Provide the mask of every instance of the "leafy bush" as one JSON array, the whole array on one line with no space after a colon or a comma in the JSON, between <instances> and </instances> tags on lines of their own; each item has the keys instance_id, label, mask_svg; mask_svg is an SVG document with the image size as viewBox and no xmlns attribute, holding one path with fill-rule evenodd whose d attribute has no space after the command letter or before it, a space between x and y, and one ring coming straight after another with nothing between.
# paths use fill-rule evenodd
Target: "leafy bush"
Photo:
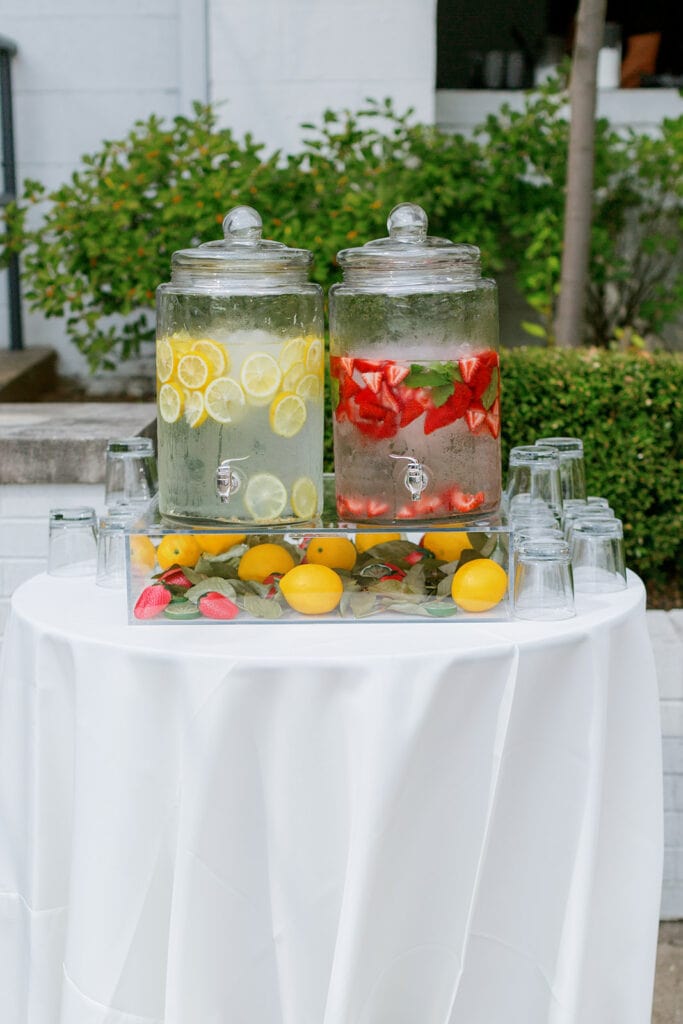
<instances>
[{"instance_id":1,"label":"leafy bush","mask_svg":"<svg viewBox=\"0 0 683 1024\"><path fill-rule=\"evenodd\" d=\"M70 181L48 195L38 181L26 181L22 199L5 209L6 251L21 253L27 300L47 316L65 316L67 332L95 370L137 354L142 342L152 340L155 286L169 278L171 252L217 236L226 209L244 202L259 208L266 235L315 252L314 278L327 287L338 278L336 252L386 233L386 216L395 203L411 200L426 207L432 233L479 245L485 274L494 275L506 265L516 266L521 289L542 321L531 328L551 342L553 310L559 280L567 138L562 82L558 80L527 96L523 113L504 107L470 139L411 122L411 113L397 114L390 102L370 103L357 113L326 111L295 155L268 154L249 135L239 142L228 129L218 127L214 111L197 104L193 118L177 117L168 126L155 117L137 123L124 140L104 142L99 152L86 157ZM683 117L663 123L661 137L621 136L599 121L596 145L596 202L589 302L591 339L605 346L624 327L655 333L683 307L683 280L679 239L683 210Z\"/></svg>"},{"instance_id":2,"label":"leafy bush","mask_svg":"<svg viewBox=\"0 0 683 1024\"><path fill-rule=\"evenodd\" d=\"M674 355L630 355L591 350L516 349L501 353L503 464L505 468L510 446L532 442L539 436L576 435L584 440L588 492L606 497L624 523L628 566L644 577L680 579L683 562L683 520L680 509L683 492L683 359Z\"/></svg>"}]
</instances>

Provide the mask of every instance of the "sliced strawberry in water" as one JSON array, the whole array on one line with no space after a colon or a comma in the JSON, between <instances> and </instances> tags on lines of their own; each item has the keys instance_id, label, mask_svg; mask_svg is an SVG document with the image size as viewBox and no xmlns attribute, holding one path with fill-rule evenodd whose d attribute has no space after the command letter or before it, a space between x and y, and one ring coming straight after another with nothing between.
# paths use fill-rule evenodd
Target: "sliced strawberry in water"
<instances>
[{"instance_id":1,"label":"sliced strawberry in water","mask_svg":"<svg viewBox=\"0 0 683 1024\"><path fill-rule=\"evenodd\" d=\"M145 588L139 596L135 604L133 612L136 619L151 619L161 614L171 601L171 592L162 584L154 584Z\"/></svg>"},{"instance_id":2,"label":"sliced strawberry in water","mask_svg":"<svg viewBox=\"0 0 683 1024\"><path fill-rule=\"evenodd\" d=\"M375 421L363 421L365 420L354 421L355 425L361 433L368 437L378 440L387 439L394 437L398 430L398 420L389 413L384 419Z\"/></svg>"},{"instance_id":3,"label":"sliced strawberry in water","mask_svg":"<svg viewBox=\"0 0 683 1024\"><path fill-rule=\"evenodd\" d=\"M349 357L330 356L330 373L333 378L340 378L342 375L351 376L354 370L354 359Z\"/></svg>"},{"instance_id":4,"label":"sliced strawberry in water","mask_svg":"<svg viewBox=\"0 0 683 1024\"><path fill-rule=\"evenodd\" d=\"M464 384L457 382L453 393L441 407L432 406L426 412L424 428L424 433L429 434L436 430L452 423L464 415L471 401L471 390Z\"/></svg>"},{"instance_id":5,"label":"sliced strawberry in water","mask_svg":"<svg viewBox=\"0 0 683 1024\"><path fill-rule=\"evenodd\" d=\"M338 513L341 518L350 518L354 519L359 517L364 518L367 514L367 504L366 500L360 497L342 495L338 495L336 501Z\"/></svg>"},{"instance_id":6,"label":"sliced strawberry in water","mask_svg":"<svg viewBox=\"0 0 683 1024\"><path fill-rule=\"evenodd\" d=\"M400 412L401 408L399 401L394 393L384 380L380 388L379 397L383 407L389 409L393 412L396 413Z\"/></svg>"},{"instance_id":7,"label":"sliced strawberry in water","mask_svg":"<svg viewBox=\"0 0 683 1024\"><path fill-rule=\"evenodd\" d=\"M239 612L238 606L226 596L217 592L212 591L205 594L199 598L198 605L200 612L206 617L221 620L230 620L235 618Z\"/></svg>"},{"instance_id":8,"label":"sliced strawberry in water","mask_svg":"<svg viewBox=\"0 0 683 1024\"><path fill-rule=\"evenodd\" d=\"M361 390L361 385L356 382L352 376L344 375L340 379L339 391L340 399L345 401L357 393Z\"/></svg>"},{"instance_id":9,"label":"sliced strawberry in water","mask_svg":"<svg viewBox=\"0 0 683 1024\"><path fill-rule=\"evenodd\" d=\"M381 360L376 360L357 358L353 361L356 369L363 374L366 372L372 372L381 370L385 361Z\"/></svg>"},{"instance_id":10,"label":"sliced strawberry in water","mask_svg":"<svg viewBox=\"0 0 683 1024\"><path fill-rule=\"evenodd\" d=\"M486 428L487 422L487 410L477 401L472 403L465 413L465 421L471 433L475 434L479 434Z\"/></svg>"},{"instance_id":11,"label":"sliced strawberry in water","mask_svg":"<svg viewBox=\"0 0 683 1024\"><path fill-rule=\"evenodd\" d=\"M189 589L193 585L181 568L177 566L173 566L158 576L158 580L171 586L175 586Z\"/></svg>"},{"instance_id":12,"label":"sliced strawberry in water","mask_svg":"<svg viewBox=\"0 0 683 1024\"><path fill-rule=\"evenodd\" d=\"M385 419L387 412L386 408L382 405L377 396L368 386L360 389L353 397L350 403L349 415L352 420L354 420L353 412L354 408L358 409L358 417L378 420Z\"/></svg>"},{"instance_id":13,"label":"sliced strawberry in water","mask_svg":"<svg viewBox=\"0 0 683 1024\"><path fill-rule=\"evenodd\" d=\"M384 379L381 371L366 371L361 374L367 386L376 394L378 394L382 385Z\"/></svg>"},{"instance_id":14,"label":"sliced strawberry in water","mask_svg":"<svg viewBox=\"0 0 683 1024\"><path fill-rule=\"evenodd\" d=\"M460 372L464 382L469 386L475 398L479 400L488 387L491 381L492 367L488 359L482 354L460 358L459 363Z\"/></svg>"},{"instance_id":15,"label":"sliced strawberry in water","mask_svg":"<svg viewBox=\"0 0 683 1024\"><path fill-rule=\"evenodd\" d=\"M447 493L448 506L449 510L464 513L470 512L482 505L485 499L485 494L481 491L475 494L462 492L459 488L455 487L450 489Z\"/></svg>"},{"instance_id":16,"label":"sliced strawberry in water","mask_svg":"<svg viewBox=\"0 0 683 1024\"><path fill-rule=\"evenodd\" d=\"M381 515L385 515L389 510L389 503L381 501L377 499L369 499L367 507L367 515L370 519Z\"/></svg>"},{"instance_id":17,"label":"sliced strawberry in water","mask_svg":"<svg viewBox=\"0 0 683 1024\"><path fill-rule=\"evenodd\" d=\"M497 398L486 414L486 424L492 437L496 439L500 436L500 403L498 398Z\"/></svg>"},{"instance_id":18,"label":"sliced strawberry in water","mask_svg":"<svg viewBox=\"0 0 683 1024\"><path fill-rule=\"evenodd\" d=\"M391 387L397 387L409 375L410 371L409 367L402 366L396 363L388 361L384 369L384 375L387 382Z\"/></svg>"}]
</instances>

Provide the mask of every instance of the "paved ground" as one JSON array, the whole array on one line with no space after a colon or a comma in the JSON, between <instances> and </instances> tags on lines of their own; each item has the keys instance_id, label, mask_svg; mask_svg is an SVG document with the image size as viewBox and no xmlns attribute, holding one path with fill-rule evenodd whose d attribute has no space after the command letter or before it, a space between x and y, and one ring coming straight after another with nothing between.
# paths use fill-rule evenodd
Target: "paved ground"
<instances>
[{"instance_id":1,"label":"paved ground","mask_svg":"<svg viewBox=\"0 0 683 1024\"><path fill-rule=\"evenodd\" d=\"M660 926L652 1024L683 1024L683 920L674 922L662 922Z\"/></svg>"}]
</instances>

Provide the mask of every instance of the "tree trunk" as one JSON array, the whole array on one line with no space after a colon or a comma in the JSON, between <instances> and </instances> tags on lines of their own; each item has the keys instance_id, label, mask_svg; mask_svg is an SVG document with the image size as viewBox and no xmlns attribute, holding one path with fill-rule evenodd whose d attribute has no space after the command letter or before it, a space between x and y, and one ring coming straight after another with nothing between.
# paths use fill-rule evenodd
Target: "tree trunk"
<instances>
[{"instance_id":1,"label":"tree trunk","mask_svg":"<svg viewBox=\"0 0 683 1024\"><path fill-rule=\"evenodd\" d=\"M605 20L606 0L581 0L578 11L569 90L571 113L569 141L566 202L564 224L564 239L559 297L554 331L557 344L562 347L576 347L582 343L587 277L590 249L593 188L597 57L602 44Z\"/></svg>"}]
</instances>

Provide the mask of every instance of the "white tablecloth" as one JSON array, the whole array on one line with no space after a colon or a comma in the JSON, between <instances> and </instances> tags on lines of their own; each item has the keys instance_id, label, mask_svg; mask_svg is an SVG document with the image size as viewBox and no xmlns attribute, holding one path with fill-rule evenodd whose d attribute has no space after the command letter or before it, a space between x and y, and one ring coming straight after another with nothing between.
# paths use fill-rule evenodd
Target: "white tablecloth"
<instances>
[{"instance_id":1,"label":"white tablecloth","mask_svg":"<svg viewBox=\"0 0 683 1024\"><path fill-rule=\"evenodd\" d=\"M4 1024L552 1024L647 1024L650 1019L662 860L661 752L657 694L640 581L631 575L628 592L581 600L579 617L562 623L460 623L127 626L122 593L99 589L91 582L39 576L16 591L3 654L0 696L0 1021Z\"/></svg>"}]
</instances>

